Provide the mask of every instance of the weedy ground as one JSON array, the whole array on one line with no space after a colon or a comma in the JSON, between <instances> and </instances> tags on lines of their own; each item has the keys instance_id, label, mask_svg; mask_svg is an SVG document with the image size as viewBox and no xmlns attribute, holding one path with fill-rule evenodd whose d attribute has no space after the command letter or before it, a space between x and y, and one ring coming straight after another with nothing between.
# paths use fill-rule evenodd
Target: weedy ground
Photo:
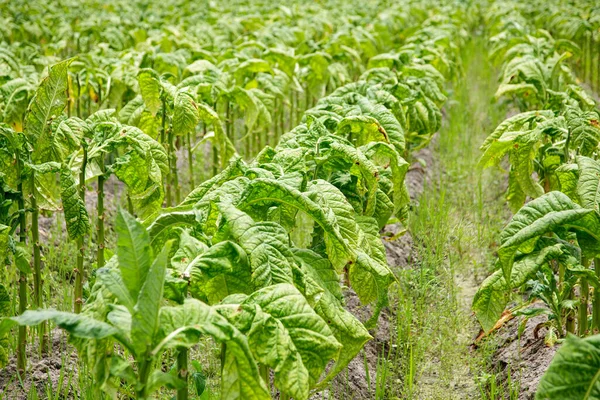
<instances>
[{"instance_id":1,"label":"weedy ground","mask_svg":"<svg viewBox=\"0 0 600 400\"><path fill-rule=\"evenodd\" d=\"M420 399L488 399L507 398L518 389L518 380L500 386L491 367L493 343L474 351L471 346L479 328L470 310L471 302L479 283L493 267L493 249L508 212L503 200L505 181L498 171L490 170L482 172L478 165L480 143L504 117L506 110L491 101L497 84L494 69L486 58L484 42L476 37L464 50L464 78L451 89L444 125L434 146L433 176L426 185L411 218L410 228L417 256L413 266L399 272L399 285L395 294L396 302L395 334L392 339L393 356L381 363L382 373L388 375L385 398Z\"/></svg>"}]
</instances>

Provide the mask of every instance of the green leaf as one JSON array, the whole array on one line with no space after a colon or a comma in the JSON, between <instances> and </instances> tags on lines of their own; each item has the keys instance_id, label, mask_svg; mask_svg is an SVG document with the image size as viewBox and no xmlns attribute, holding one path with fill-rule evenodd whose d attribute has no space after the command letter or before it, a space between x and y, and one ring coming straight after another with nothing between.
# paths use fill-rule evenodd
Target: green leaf
<instances>
[{"instance_id":1,"label":"green leaf","mask_svg":"<svg viewBox=\"0 0 600 400\"><path fill-rule=\"evenodd\" d=\"M570 200L564 193L554 191L546 194L528 203L514 216L501 233L501 245L497 253L506 279L510 281L512 267L516 252L530 253L541 236L549 232L553 232L561 228L571 229L582 234L591 235L596 241L600 238L597 234L600 230L600 224L593 210L582 208Z\"/></svg>"},{"instance_id":2,"label":"green leaf","mask_svg":"<svg viewBox=\"0 0 600 400\"><path fill-rule=\"evenodd\" d=\"M116 223L117 241L117 255L122 279L127 288L132 299L137 302L138 296L145 281L151 266L152 254L150 246L150 240L146 230L136 219L123 209L120 209L117 215Z\"/></svg>"},{"instance_id":3,"label":"green leaf","mask_svg":"<svg viewBox=\"0 0 600 400\"><path fill-rule=\"evenodd\" d=\"M511 272L510 285L507 284L501 269L497 270L483 282L475 295L473 299L472 308L478 320L486 332L490 331L494 326L501 316L508 302L509 298L508 294L510 289L519 288L525 284L528 280L533 278L538 270L549 261L553 259L560 259L562 262L564 257L570 256L568 249L562 244L554 244L546 247L539 251L524 255L518 258L514 263Z\"/></svg>"},{"instance_id":4,"label":"green leaf","mask_svg":"<svg viewBox=\"0 0 600 400\"><path fill-rule=\"evenodd\" d=\"M148 380L148 392L149 394L153 393L163 387L170 389L180 389L186 386L186 383L175 375L171 373L165 372L158 370L154 370Z\"/></svg>"},{"instance_id":5,"label":"green leaf","mask_svg":"<svg viewBox=\"0 0 600 400\"><path fill-rule=\"evenodd\" d=\"M167 242L161 252L154 260L143 281L132 316L131 335L133 341L133 345L139 356L150 349L154 342L154 338L159 328L159 312L161 303L163 299L163 294L165 277L169 254L171 246L171 242Z\"/></svg>"},{"instance_id":6,"label":"green leaf","mask_svg":"<svg viewBox=\"0 0 600 400\"><path fill-rule=\"evenodd\" d=\"M183 274L190 277L190 289L192 292L196 286L207 297L209 304L216 304L231 294L244 293L250 294L253 290L252 279L250 266L248 263L246 252L239 246L233 242L229 241L224 241L218 243L211 247L201 254L191 260Z\"/></svg>"},{"instance_id":7,"label":"green leaf","mask_svg":"<svg viewBox=\"0 0 600 400\"><path fill-rule=\"evenodd\" d=\"M90 230L90 225L89 216L86 209L84 200L80 197L79 188L71 171L67 166L62 166L60 175L61 196L67 230L70 239L74 240L88 234Z\"/></svg>"},{"instance_id":8,"label":"green leaf","mask_svg":"<svg viewBox=\"0 0 600 400\"><path fill-rule=\"evenodd\" d=\"M162 307L161 312L161 328L165 336L179 330L179 334L168 336L172 339L164 344L170 348L180 346L190 347L196 344L199 334L211 335L215 340L226 344L226 353L221 380L222 384L221 393L221 399L228 400L248 399L253 400L266 400L271 398L268 389L259 374L258 368L248 344L247 338L237 329L211 307L195 299L186 299L183 305L174 307Z\"/></svg>"},{"instance_id":9,"label":"green leaf","mask_svg":"<svg viewBox=\"0 0 600 400\"><path fill-rule=\"evenodd\" d=\"M579 178L577 184L577 192L580 200L580 204L585 208L592 209L599 213L600 209L599 207L600 199L600 163L590 158L583 156L578 156L576 159L579 172Z\"/></svg>"},{"instance_id":10,"label":"green leaf","mask_svg":"<svg viewBox=\"0 0 600 400\"><path fill-rule=\"evenodd\" d=\"M334 266L339 269L343 268L347 263L356 257L353 250L344 239L342 235L335 219L335 210L328 210L326 215L325 210L303 193L297 190L280 183L276 180L259 178L251 181L237 206L242 210L248 209L252 206L256 207L258 203L272 202L284 204L298 209L310 216L325 231L325 241L328 254ZM345 211L349 212L348 207Z\"/></svg>"},{"instance_id":11,"label":"green leaf","mask_svg":"<svg viewBox=\"0 0 600 400\"><path fill-rule=\"evenodd\" d=\"M183 135L193 131L200 120L200 117L196 103L192 94L186 91L178 91L175 97L174 102L173 127L173 133L176 135Z\"/></svg>"},{"instance_id":12,"label":"green leaf","mask_svg":"<svg viewBox=\"0 0 600 400\"><path fill-rule=\"evenodd\" d=\"M287 232L278 224L268 221L256 222L249 216L230 204L221 202L218 206L226 221L229 232L247 254L252 271L252 283L258 288L278 283L292 283L292 262L293 256L289 249Z\"/></svg>"},{"instance_id":13,"label":"green leaf","mask_svg":"<svg viewBox=\"0 0 600 400\"><path fill-rule=\"evenodd\" d=\"M362 304L375 303L371 317L365 324L368 328L375 325L379 316L380 310L388 304L388 291L389 287L395 278L388 266L377 261L365 253L359 251L356 262L349 266L349 277L351 285L359 297Z\"/></svg>"},{"instance_id":14,"label":"green leaf","mask_svg":"<svg viewBox=\"0 0 600 400\"><path fill-rule=\"evenodd\" d=\"M548 368L542 377L538 386L536 396L537 400L579 399L600 399L600 334L581 339L573 335L568 335L565 341L558 350Z\"/></svg>"},{"instance_id":15,"label":"green leaf","mask_svg":"<svg viewBox=\"0 0 600 400\"><path fill-rule=\"evenodd\" d=\"M213 177L205 181L188 194L186 198L182 202L180 206L194 205L203 199L210 191L214 190L226 182L242 175L245 171L247 169L245 163L239 157L232 160L223 170Z\"/></svg>"},{"instance_id":16,"label":"green leaf","mask_svg":"<svg viewBox=\"0 0 600 400\"><path fill-rule=\"evenodd\" d=\"M84 134L85 126L85 122L80 119L75 117L71 117L60 122L54 131L50 127L46 136L39 139L34 147L36 154L35 159L45 162L47 161L62 162L72 153L80 148L80 144Z\"/></svg>"},{"instance_id":17,"label":"green leaf","mask_svg":"<svg viewBox=\"0 0 600 400\"><path fill-rule=\"evenodd\" d=\"M24 130L29 142L35 144L35 150L31 157L35 163L50 161L42 159L41 155L45 153L45 149L51 141L50 134L51 121L60 117L66 105L67 101L68 68L73 60L69 59L56 64L49 68L48 76L42 81L29 105L25 119Z\"/></svg>"},{"instance_id":18,"label":"green leaf","mask_svg":"<svg viewBox=\"0 0 600 400\"><path fill-rule=\"evenodd\" d=\"M4 265L6 263L6 259L8 255L9 245L10 230L10 226L0 224L0 265Z\"/></svg>"},{"instance_id":19,"label":"green leaf","mask_svg":"<svg viewBox=\"0 0 600 400\"><path fill-rule=\"evenodd\" d=\"M89 339L101 339L109 337L117 333L117 329L106 323L94 319L82 314L76 314L48 309L46 310L28 310L20 316L10 318L10 320L19 325L24 326L34 326L49 320L55 323L56 325L77 337Z\"/></svg>"},{"instance_id":20,"label":"green leaf","mask_svg":"<svg viewBox=\"0 0 600 400\"><path fill-rule=\"evenodd\" d=\"M19 242L15 247L15 252L14 257L16 266L19 271L25 274L31 274L31 253L23 242Z\"/></svg>"},{"instance_id":21,"label":"green leaf","mask_svg":"<svg viewBox=\"0 0 600 400\"><path fill-rule=\"evenodd\" d=\"M267 287L255 292L246 299L242 304L256 304L266 313L280 321L298 352L302 363L308 369L310 386L314 385L319 379L329 361L335 358L342 347L325 321L314 312L304 297L294 286L287 284L280 284ZM296 376L294 381L286 382L282 379L292 379L295 361L292 357L290 368L278 382L282 384L291 385L290 389L304 392L300 380L302 375Z\"/></svg>"},{"instance_id":22,"label":"green leaf","mask_svg":"<svg viewBox=\"0 0 600 400\"><path fill-rule=\"evenodd\" d=\"M104 287L116 297L120 304L126 307L131 313L135 304L130 294L129 290L125 284L118 270L116 265L118 262L117 256L113 256L108 262L106 266L96 270L96 278Z\"/></svg>"},{"instance_id":23,"label":"green leaf","mask_svg":"<svg viewBox=\"0 0 600 400\"><path fill-rule=\"evenodd\" d=\"M582 155L590 157L594 154L600 142L600 115L595 111L583 111L577 107L568 107L565 116L573 145L577 148Z\"/></svg>"},{"instance_id":24,"label":"green leaf","mask_svg":"<svg viewBox=\"0 0 600 400\"><path fill-rule=\"evenodd\" d=\"M334 335L342 347L334 365L329 369L326 377L316 387L323 387L340 372L344 370L349 363L372 337L362 323L351 313L344 308L343 295L340 284L340 278L327 259L309 250L299 250L295 249L294 254L299 263L305 275L317 284L323 292L312 307L323 320L327 322Z\"/></svg>"},{"instance_id":25,"label":"green leaf","mask_svg":"<svg viewBox=\"0 0 600 400\"><path fill-rule=\"evenodd\" d=\"M307 399L309 394L309 373L302 361L302 357L298 351L287 329L280 320L265 312L256 304L248 304L244 302L240 307L241 313L236 314L235 318L229 318L232 322L237 323L239 329L247 335L249 344L258 363L274 370L275 379L274 384L281 392L298 399Z\"/></svg>"},{"instance_id":26,"label":"green leaf","mask_svg":"<svg viewBox=\"0 0 600 400\"><path fill-rule=\"evenodd\" d=\"M161 92L161 86L159 74L151 69L141 69L137 77L141 95L149 111L150 111L154 117L161 107L162 103L160 96Z\"/></svg>"}]
</instances>

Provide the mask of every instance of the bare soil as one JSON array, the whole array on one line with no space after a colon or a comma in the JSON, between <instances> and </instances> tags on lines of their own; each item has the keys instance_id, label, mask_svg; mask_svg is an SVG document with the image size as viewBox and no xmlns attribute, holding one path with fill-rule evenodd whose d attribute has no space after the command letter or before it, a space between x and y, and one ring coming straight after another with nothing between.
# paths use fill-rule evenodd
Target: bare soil
<instances>
[{"instance_id":1,"label":"bare soil","mask_svg":"<svg viewBox=\"0 0 600 400\"><path fill-rule=\"evenodd\" d=\"M493 346L492 363L492 369L500 373L498 382L506 388L510 381L514 385L518 385L519 400L533 400L537 387L542 376L547 369L554 355L559 347L558 343L552 347L547 346L544 340L546 333L546 328L537 329L540 324L546 322L546 316L536 316L526 321L521 334L519 334L519 326L524 322L519 318L512 319L486 340Z\"/></svg>"},{"instance_id":2,"label":"bare soil","mask_svg":"<svg viewBox=\"0 0 600 400\"><path fill-rule=\"evenodd\" d=\"M47 398L48 390L55 395L60 394L59 398L66 398L71 399L77 397L72 388L76 386L78 375L78 362L76 350L67 344L67 335L59 329L51 331L52 337L52 348L50 352L40 355L38 343L28 347L28 370L22 383L18 376L15 359L11 359L8 366L0 370L0 393L4 393L6 400L24 400L30 398L31 392L35 389L39 398Z\"/></svg>"}]
</instances>

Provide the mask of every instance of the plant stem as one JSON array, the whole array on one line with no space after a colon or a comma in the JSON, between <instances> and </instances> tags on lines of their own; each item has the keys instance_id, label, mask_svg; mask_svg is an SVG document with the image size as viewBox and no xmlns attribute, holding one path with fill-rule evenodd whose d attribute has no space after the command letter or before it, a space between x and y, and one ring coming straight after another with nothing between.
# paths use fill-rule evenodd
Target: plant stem
<instances>
[{"instance_id":1,"label":"plant stem","mask_svg":"<svg viewBox=\"0 0 600 400\"><path fill-rule=\"evenodd\" d=\"M178 136L175 138L172 133L172 129L169 129L170 144L169 144L171 151L171 158L172 156L171 165L171 173L173 181L174 187L174 198L175 204L179 204L181 200L181 194L179 181L178 177L177 162L177 151L176 151L180 136Z\"/></svg>"},{"instance_id":2,"label":"plant stem","mask_svg":"<svg viewBox=\"0 0 600 400\"><path fill-rule=\"evenodd\" d=\"M579 335L583 337L586 333L588 328L588 307L589 287L587 279L581 278L580 284L581 290L580 302L579 309L579 319L578 323L579 331Z\"/></svg>"},{"instance_id":3,"label":"plant stem","mask_svg":"<svg viewBox=\"0 0 600 400\"><path fill-rule=\"evenodd\" d=\"M183 347L178 349L177 360L178 375L180 379L184 381L185 383L184 387L178 390L177 391L177 400L188 400L188 349Z\"/></svg>"},{"instance_id":4,"label":"plant stem","mask_svg":"<svg viewBox=\"0 0 600 400\"><path fill-rule=\"evenodd\" d=\"M101 173L98 177L97 204L97 268L102 268L105 263L104 254L105 242L104 219L105 218L104 211L104 187L105 179L104 172L105 174L104 156L101 156L99 162Z\"/></svg>"},{"instance_id":5,"label":"plant stem","mask_svg":"<svg viewBox=\"0 0 600 400\"><path fill-rule=\"evenodd\" d=\"M41 255L39 233L39 208L37 203L35 183L35 173L32 171L30 178L30 203L32 210L32 215L31 228L33 246L34 292L34 299L36 308L39 309L43 308L42 294L41 259ZM39 325L39 330L40 352L46 352L46 329L47 323L44 322Z\"/></svg>"},{"instance_id":6,"label":"plant stem","mask_svg":"<svg viewBox=\"0 0 600 400\"><path fill-rule=\"evenodd\" d=\"M192 141L190 132L188 132L187 135L187 139L188 165L189 171L190 187L190 191L191 191L195 188L194 171L193 159L192 148Z\"/></svg>"},{"instance_id":7,"label":"plant stem","mask_svg":"<svg viewBox=\"0 0 600 400\"><path fill-rule=\"evenodd\" d=\"M213 158L212 167L212 175L214 176L218 174L219 160L218 149L216 144L214 140L212 143L212 154Z\"/></svg>"},{"instance_id":8,"label":"plant stem","mask_svg":"<svg viewBox=\"0 0 600 400\"><path fill-rule=\"evenodd\" d=\"M84 263L84 237L80 236L77 240L77 247L78 251L77 258L77 264L75 272L74 306L74 313L80 313L81 311L83 299L83 285ZM79 195L85 205L85 181L87 162L87 148L83 145L83 159L81 168L79 172L79 184L78 182Z\"/></svg>"},{"instance_id":9,"label":"plant stem","mask_svg":"<svg viewBox=\"0 0 600 400\"><path fill-rule=\"evenodd\" d=\"M135 215L134 213L134 209L130 194L129 194L128 190L126 194L128 211L131 215Z\"/></svg>"},{"instance_id":10,"label":"plant stem","mask_svg":"<svg viewBox=\"0 0 600 400\"><path fill-rule=\"evenodd\" d=\"M27 224L25 210L23 188L21 177L21 161L17 156L17 175L19 179L18 187L19 195L18 201L19 215L19 241L24 247L25 245L27 232L26 231L26 226ZM22 380L23 378L24 380L26 368L26 354L27 334L25 326L19 326L18 330L17 357L17 371ZM23 271L19 271L19 313L22 314L27 310L27 276Z\"/></svg>"},{"instance_id":11,"label":"plant stem","mask_svg":"<svg viewBox=\"0 0 600 400\"><path fill-rule=\"evenodd\" d=\"M225 367L226 357L227 347L225 342L221 343L221 352L220 356L221 366L221 371L222 373Z\"/></svg>"},{"instance_id":12,"label":"plant stem","mask_svg":"<svg viewBox=\"0 0 600 400\"><path fill-rule=\"evenodd\" d=\"M264 381L268 388L270 386L269 371L269 370L268 366L261 364L259 366L259 372L261 377Z\"/></svg>"},{"instance_id":13,"label":"plant stem","mask_svg":"<svg viewBox=\"0 0 600 400\"><path fill-rule=\"evenodd\" d=\"M139 372L138 379L139 389L136 390L136 396L138 400L144 400L148 398L147 389L148 391L148 382L151 370L152 363L151 359L149 359L139 363Z\"/></svg>"},{"instance_id":14,"label":"plant stem","mask_svg":"<svg viewBox=\"0 0 600 400\"><path fill-rule=\"evenodd\" d=\"M593 327L596 331L600 331L600 290L594 289L593 306ZM600 278L600 258L596 258L594 261L595 272L596 276Z\"/></svg>"}]
</instances>

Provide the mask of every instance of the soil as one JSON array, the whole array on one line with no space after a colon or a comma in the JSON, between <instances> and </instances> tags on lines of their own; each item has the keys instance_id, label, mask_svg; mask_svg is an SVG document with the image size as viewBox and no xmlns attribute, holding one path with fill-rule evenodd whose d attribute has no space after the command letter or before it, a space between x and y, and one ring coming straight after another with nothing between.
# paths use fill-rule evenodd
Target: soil
<instances>
[{"instance_id":1,"label":"soil","mask_svg":"<svg viewBox=\"0 0 600 400\"><path fill-rule=\"evenodd\" d=\"M28 371L21 385L19 379L14 358L5 368L0 369L0 391L6 396L6 400L24 400L29 399L34 388L40 398L46 398L47 389L52 388L51 392L56 395L60 392L59 398L76 398L72 390L78 378L77 368L78 364L77 353L75 349L67 344L67 336L62 330L56 329L52 331L52 349L50 353L40 356L38 345L28 347Z\"/></svg>"},{"instance_id":2,"label":"soil","mask_svg":"<svg viewBox=\"0 0 600 400\"><path fill-rule=\"evenodd\" d=\"M553 357L560 345L556 344L552 347L546 345L544 339L547 332L546 328L538 328L547 320L547 316L536 316L526 321L524 329L519 334L520 326L524 321L519 318L512 319L486 340L487 344L492 346L492 370L499 373L499 383L506 388L509 384L516 385L520 400L533 400L537 387L542 376L547 369Z\"/></svg>"}]
</instances>

